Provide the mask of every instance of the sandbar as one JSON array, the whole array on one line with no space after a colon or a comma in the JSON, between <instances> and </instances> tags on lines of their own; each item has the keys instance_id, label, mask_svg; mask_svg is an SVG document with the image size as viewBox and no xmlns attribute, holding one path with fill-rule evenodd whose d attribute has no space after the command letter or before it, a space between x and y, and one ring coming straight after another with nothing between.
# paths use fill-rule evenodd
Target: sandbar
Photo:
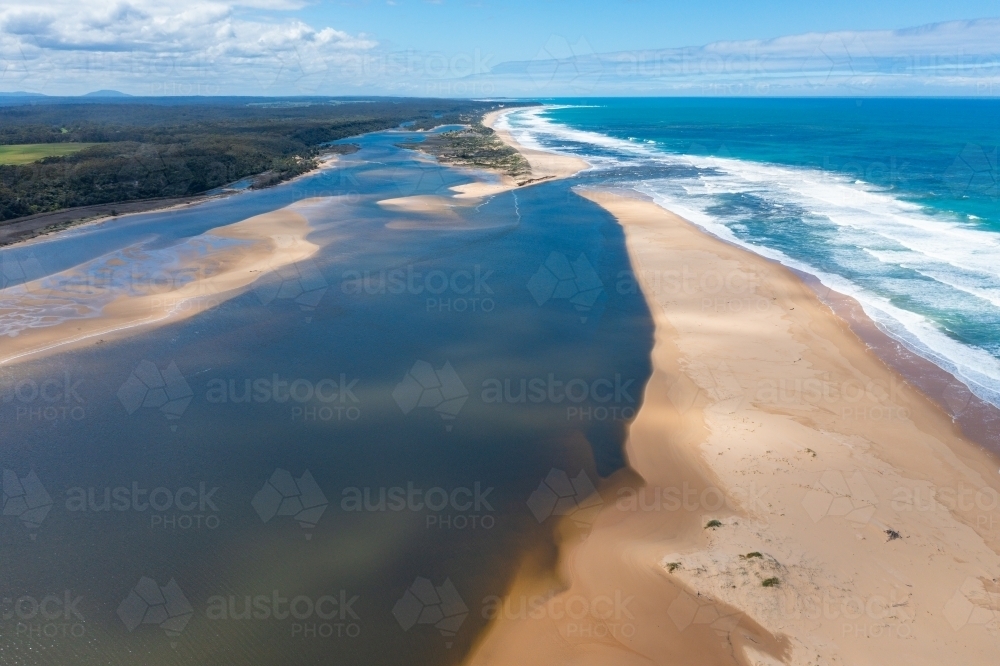
<instances>
[{"instance_id":1,"label":"sandbar","mask_svg":"<svg viewBox=\"0 0 1000 666\"><path fill-rule=\"evenodd\" d=\"M591 190L580 193L609 211L624 228L629 256L655 324L652 375L625 444L629 468L605 480L599 489L601 507L588 534L561 542L557 578L548 605L615 597L629 600L627 612L575 620L553 613L500 616L468 659L469 664L880 664L986 664L996 660L1000 622L1000 481L997 458L965 437L948 414L889 367L789 269L718 239L635 193ZM542 585L527 574L513 584L511 596Z\"/></svg>"},{"instance_id":2,"label":"sandbar","mask_svg":"<svg viewBox=\"0 0 1000 666\"><path fill-rule=\"evenodd\" d=\"M312 202L305 200L288 207L213 229L172 247L168 265L163 265L163 258L143 261L142 251L126 249L124 258L99 258L60 273L0 291L0 322L6 322L0 366L135 333L142 328L182 320L209 309L234 296L261 277L291 264L309 259L320 247L305 239L311 229L308 220L294 208Z\"/></svg>"}]
</instances>

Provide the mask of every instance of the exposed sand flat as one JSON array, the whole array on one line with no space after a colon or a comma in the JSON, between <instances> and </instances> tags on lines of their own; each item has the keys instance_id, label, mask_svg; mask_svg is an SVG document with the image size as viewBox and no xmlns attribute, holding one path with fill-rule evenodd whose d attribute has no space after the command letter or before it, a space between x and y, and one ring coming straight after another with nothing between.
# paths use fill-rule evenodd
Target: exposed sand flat
<instances>
[{"instance_id":1,"label":"exposed sand flat","mask_svg":"<svg viewBox=\"0 0 1000 666\"><path fill-rule=\"evenodd\" d=\"M892 372L801 281L785 268L712 237L642 198L591 191L583 194L615 215L625 230L629 254L655 321L654 370L627 441L627 459L644 484L623 471L601 488L603 503L588 537L562 546L558 571L566 588L548 604L599 595L633 597L628 613L580 620L507 616L496 621L468 662L472 664L666 664L927 665L995 663L1000 645L1000 518L998 461L962 437L947 414ZM526 576L515 583L515 594L539 585ZM705 529L711 519L722 525Z\"/></svg>"},{"instance_id":2,"label":"exposed sand flat","mask_svg":"<svg viewBox=\"0 0 1000 666\"><path fill-rule=\"evenodd\" d=\"M10 332L3 340L0 364L5 364L123 335L142 327L178 321L218 305L269 272L309 258L319 247L305 239L310 227L307 219L290 207L210 230L175 247L169 266L148 263L137 268L125 266L122 279L103 278L95 284L95 276L124 263L119 260L89 262L58 274L0 292L0 322L6 321ZM308 205L309 199L295 205Z\"/></svg>"},{"instance_id":3,"label":"exposed sand flat","mask_svg":"<svg viewBox=\"0 0 1000 666\"><path fill-rule=\"evenodd\" d=\"M486 182L478 181L448 188L456 194L446 196L440 195L421 195L381 200L379 204L390 209L421 215L454 216L453 207L457 205L475 205L485 198L511 190L543 182L571 177L590 166L586 161L580 158L531 149L520 145L506 130L498 130L493 127L499 116L517 109L504 109L485 114L482 125L492 128L501 140L519 152L531 164L531 181L521 184L505 174L499 174L500 182ZM410 224L399 222L395 228L422 228L421 224Z\"/></svg>"},{"instance_id":4,"label":"exposed sand flat","mask_svg":"<svg viewBox=\"0 0 1000 666\"><path fill-rule=\"evenodd\" d=\"M384 208L400 212L424 214L431 214L437 216L457 217L454 211L455 207L464 203L456 201L454 197L435 195L416 195L412 196L380 200L377 203Z\"/></svg>"}]
</instances>

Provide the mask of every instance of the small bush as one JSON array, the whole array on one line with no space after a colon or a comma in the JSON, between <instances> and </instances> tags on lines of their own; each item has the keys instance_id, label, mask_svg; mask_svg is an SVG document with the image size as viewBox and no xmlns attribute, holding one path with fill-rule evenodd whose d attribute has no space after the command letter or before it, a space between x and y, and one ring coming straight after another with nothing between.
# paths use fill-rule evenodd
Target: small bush
<instances>
[{"instance_id":1,"label":"small bush","mask_svg":"<svg viewBox=\"0 0 1000 666\"><path fill-rule=\"evenodd\" d=\"M776 577L772 577L762 581L762 586L767 587L774 587L780 585L780 580Z\"/></svg>"},{"instance_id":2,"label":"small bush","mask_svg":"<svg viewBox=\"0 0 1000 666\"><path fill-rule=\"evenodd\" d=\"M723 526L722 525L722 523L718 520L711 520L706 524L705 529L719 527Z\"/></svg>"},{"instance_id":3,"label":"small bush","mask_svg":"<svg viewBox=\"0 0 1000 666\"><path fill-rule=\"evenodd\" d=\"M672 573L677 569L681 567L681 563L679 562L669 562L671 563L667 563L668 573Z\"/></svg>"}]
</instances>

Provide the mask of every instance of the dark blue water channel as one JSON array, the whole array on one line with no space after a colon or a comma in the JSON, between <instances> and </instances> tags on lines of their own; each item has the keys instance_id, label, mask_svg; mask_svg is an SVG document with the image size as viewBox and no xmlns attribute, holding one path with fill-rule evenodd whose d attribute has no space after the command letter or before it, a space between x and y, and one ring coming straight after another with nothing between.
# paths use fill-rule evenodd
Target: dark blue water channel
<instances>
[{"instance_id":1,"label":"dark blue water channel","mask_svg":"<svg viewBox=\"0 0 1000 666\"><path fill-rule=\"evenodd\" d=\"M460 221L437 228L423 216L390 212L375 202L388 197L440 193L470 177L394 146L414 135L395 131L359 138L362 149L332 169L268 190L247 192L180 210L142 214L2 252L7 260L31 257L49 274L132 244L163 248L207 230L312 197L335 197L306 210L321 250L307 263L267 274L246 292L182 322L0 369L0 457L5 505L0 530L3 662L23 664L446 664L459 663L488 624L483 611L491 596L502 596L527 556L552 563L556 521L586 499L588 488L623 467L622 443L650 372L652 324L641 294L618 293L614 285L629 266L621 230L612 217L571 191L573 179L502 194L477 207L455 209Z\"/></svg>"}]
</instances>

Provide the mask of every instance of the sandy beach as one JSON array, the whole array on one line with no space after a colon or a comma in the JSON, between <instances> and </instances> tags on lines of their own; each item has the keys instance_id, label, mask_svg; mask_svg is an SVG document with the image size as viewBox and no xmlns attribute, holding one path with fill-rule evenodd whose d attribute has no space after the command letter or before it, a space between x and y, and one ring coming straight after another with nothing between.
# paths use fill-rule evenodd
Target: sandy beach
<instances>
[{"instance_id":1,"label":"sandy beach","mask_svg":"<svg viewBox=\"0 0 1000 666\"><path fill-rule=\"evenodd\" d=\"M505 130L495 128L495 124L503 115L517 109L502 109L484 114L482 124L494 130L501 139L524 156L531 168L531 178L526 182L519 183L506 174L499 174L499 182L478 181L448 188L455 194L447 195L420 195L382 200L377 203L390 210L444 218L453 218L455 206L473 206L490 196L541 182L568 178L591 166L584 160L577 157L535 150L522 146Z\"/></svg>"},{"instance_id":2,"label":"sandy beach","mask_svg":"<svg viewBox=\"0 0 1000 666\"><path fill-rule=\"evenodd\" d=\"M556 580L544 580L527 564L505 599L514 612L500 613L467 664L783 664L810 665L989 663L996 659L1000 624L1000 476L996 459L964 436L948 414L889 367L790 270L717 239L635 193L590 190L579 192L611 213L623 227L632 266L655 323L652 375L625 445L629 468L605 480L591 504L600 506L588 535L569 532L573 514L564 519ZM526 597L533 612L515 612Z\"/></svg>"},{"instance_id":3,"label":"sandy beach","mask_svg":"<svg viewBox=\"0 0 1000 666\"><path fill-rule=\"evenodd\" d=\"M496 128L497 121L507 114L517 109L502 109L485 114L482 124L494 130L499 137L506 143L517 150L530 163L533 181L565 178L589 167L588 163L581 158L528 148L518 143L507 130Z\"/></svg>"},{"instance_id":4,"label":"sandy beach","mask_svg":"<svg viewBox=\"0 0 1000 666\"><path fill-rule=\"evenodd\" d=\"M169 265L143 264L143 256L100 258L60 273L6 290L0 303L0 318L6 323L1 366L87 344L96 344L152 326L178 321L219 305L264 275L312 256L320 248L305 239L311 229L307 219L294 209L313 200L305 200L288 207L211 230L173 247Z\"/></svg>"}]
</instances>

